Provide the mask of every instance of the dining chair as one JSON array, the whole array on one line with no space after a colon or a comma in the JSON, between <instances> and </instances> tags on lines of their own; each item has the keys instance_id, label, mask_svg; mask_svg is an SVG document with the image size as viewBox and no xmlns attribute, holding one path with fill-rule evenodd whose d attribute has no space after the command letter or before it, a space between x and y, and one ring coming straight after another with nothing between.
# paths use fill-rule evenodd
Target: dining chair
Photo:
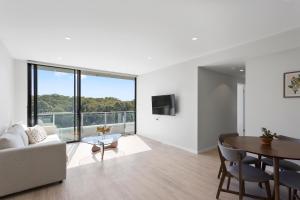
<instances>
[{"instance_id":1,"label":"dining chair","mask_svg":"<svg viewBox=\"0 0 300 200\"><path fill-rule=\"evenodd\" d=\"M266 199L265 197L254 196L250 194L246 194L245 189L245 182L249 182L264 183L265 185L267 195L267 200L272 198L270 186L270 181L273 177L259 169L244 163L242 161L246 156L246 152L238 149L234 149L229 147L225 147L219 140L218 143L218 150L222 168L222 174L216 196L217 199L219 199L220 191L239 195L239 199L242 200L244 196L255 198ZM223 184L226 177L229 178L236 178L239 182L239 192L229 190L230 185L227 185L227 189L223 189ZM233 162L234 164L230 166L226 166L225 161Z\"/></svg>"},{"instance_id":2,"label":"dining chair","mask_svg":"<svg viewBox=\"0 0 300 200\"><path fill-rule=\"evenodd\" d=\"M250 156L246 155L244 159L241 161L245 164L253 164L257 167L261 166L260 165L260 161L259 159L252 156ZM223 133L225 134L220 134L218 140L221 144L223 144L225 139L227 138L225 137L232 137L239 136L239 134L237 133ZM221 176L222 170L222 165L220 165L218 174L218 178L222 177ZM230 165L234 164L231 161Z\"/></svg>"},{"instance_id":3,"label":"dining chair","mask_svg":"<svg viewBox=\"0 0 300 200\"><path fill-rule=\"evenodd\" d=\"M300 189L300 173L298 173L294 171L283 171L281 172L280 173L280 184L285 186L288 188L289 192L289 200L290 200L300 199L298 195L297 196L297 191L299 191Z\"/></svg>"},{"instance_id":4,"label":"dining chair","mask_svg":"<svg viewBox=\"0 0 300 200\"><path fill-rule=\"evenodd\" d=\"M300 165L297 164L293 162L286 160L283 159L279 161L279 168L282 170L296 171L300 171ZM273 159L271 158L264 158L261 160L262 164L262 168L265 172L266 166L273 166ZM300 139L298 139L281 135L278 135L277 138L279 140L286 141L295 142L300 144Z\"/></svg>"}]
</instances>

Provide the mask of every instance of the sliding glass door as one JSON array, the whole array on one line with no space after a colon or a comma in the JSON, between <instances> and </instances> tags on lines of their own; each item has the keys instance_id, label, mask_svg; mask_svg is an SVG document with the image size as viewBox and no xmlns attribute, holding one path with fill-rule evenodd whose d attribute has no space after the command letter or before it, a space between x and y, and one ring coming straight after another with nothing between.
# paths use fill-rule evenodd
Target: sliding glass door
<instances>
[{"instance_id":1,"label":"sliding glass door","mask_svg":"<svg viewBox=\"0 0 300 200\"><path fill-rule=\"evenodd\" d=\"M89 136L97 134L96 129L99 126L110 126L113 133L130 134L134 134L136 129L135 120L136 122L135 109L136 105L135 101L136 95L136 82L134 78L125 77L101 74L72 69L54 67L32 64L28 64L28 125L31 126L38 124L56 132L61 139L67 142L80 141L82 137Z\"/></svg>"},{"instance_id":2,"label":"sliding glass door","mask_svg":"<svg viewBox=\"0 0 300 200\"><path fill-rule=\"evenodd\" d=\"M82 137L98 134L95 131L97 126L107 126L111 127L111 132L114 133L126 134L126 135L135 133L135 80L128 78L112 76L88 72L82 72L81 79L81 110L82 126L81 133Z\"/></svg>"},{"instance_id":3,"label":"sliding glass door","mask_svg":"<svg viewBox=\"0 0 300 200\"><path fill-rule=\"evenodd\" d=\"M31 70L34 77L32 81L33 85L32 89L33 93L31 100L33 109L32 110L32 125L38 124L54 131L58 134L61 139L68 142L73 141L77 141L81 138L78 129L78 117L76 105L77 105L76 90L76 85L77 75L75 70L69 69L60 68L43 66L38 65L34 65Z\"/></svg>"}]
</instances>

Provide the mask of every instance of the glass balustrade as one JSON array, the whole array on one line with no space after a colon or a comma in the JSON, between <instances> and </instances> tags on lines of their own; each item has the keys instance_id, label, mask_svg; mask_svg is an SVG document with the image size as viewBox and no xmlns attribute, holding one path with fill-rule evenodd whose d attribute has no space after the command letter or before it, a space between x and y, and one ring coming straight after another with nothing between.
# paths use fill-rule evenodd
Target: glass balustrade
<instances>
[{"instance_id":1,"label":"glass balustrade","mask_svg":"<svg viewBox=\"0 0 300 200\"><path fill-rule=\"evenodd\" d=\"M99 126L107 126L111 127L111 132L115 133L119 133L123 135L126 134L133 134L135 130L135 111L116 111L114 112L89 112L81 113L81 137L97 135L96 128ZM38 114L38 121L40 125L47 126L51 126L55 128L60 138L65 141L70 141L75 137L73 132L74 128L74 113L68 112L53 112L51 113L42 113Z\"/></svg>"}]
</instances>

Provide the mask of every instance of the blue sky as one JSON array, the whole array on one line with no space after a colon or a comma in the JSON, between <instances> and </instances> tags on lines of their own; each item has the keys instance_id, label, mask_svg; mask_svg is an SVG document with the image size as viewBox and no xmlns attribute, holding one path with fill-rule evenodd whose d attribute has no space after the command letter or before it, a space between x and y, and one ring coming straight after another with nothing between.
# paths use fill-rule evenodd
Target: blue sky
<instances>
[{"instance_id":1,"label":"blue sky","mask_svg":"<svg viewBox=\"0 0 300 200\"><path fill-rule=\"evenodd\" d=\"M121 100L134 100L134 81L132 80L119 79L113 78L103 77L89 76L83 75L81 84L82 86L82 96L89 97L113 97L117 98ZM58 94L68 96L73 96L74 92L74 79L73 74L42 70L38 70L38 91L39 95L50 94Z\"/></svg>"}]
</instances>

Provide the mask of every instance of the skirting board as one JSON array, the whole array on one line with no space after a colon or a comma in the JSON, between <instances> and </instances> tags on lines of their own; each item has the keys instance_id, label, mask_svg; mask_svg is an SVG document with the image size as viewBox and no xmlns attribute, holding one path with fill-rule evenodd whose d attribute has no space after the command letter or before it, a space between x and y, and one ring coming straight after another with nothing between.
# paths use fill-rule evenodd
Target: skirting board
<instances>
[{"instance_id":1,"label":"skirting board","mask_svg":"<svg viewBox=\"0 0 300 200\"><path fill-rule=\"evenodd\" d=\"M180 146L170 143L163 141L158 140L152 137L148 137L150 136L135 134L137 135L148 138L152 140L154 140L163 144L175 147L176 148L189 152L194 154L198 154L198 151L196 150L191 149L184 147Z\"/></svg>"},{"instance_id":2,"label":"skirting board","mask_svg":"<svg viewBox=\"0 0 300 200\"><path fill-rule=\"evenodd\" d=\"M198 154L205 153L205 152L213 150L217 148L217 145L213 145L213 146L205 148L198 150Z\"/></svg>"},{"instance_id":3,"label":"skirting board","mask_svg":"<svg viewBox=\"0 0 300 200\"><path fill-rule=\"evenodd\" d=\"M189 152L194 154L198 154L198 151L190 149L180 146L173 144L162 142L164 144L175 147L176 148Z\"/></svg>"}]
</instances>

